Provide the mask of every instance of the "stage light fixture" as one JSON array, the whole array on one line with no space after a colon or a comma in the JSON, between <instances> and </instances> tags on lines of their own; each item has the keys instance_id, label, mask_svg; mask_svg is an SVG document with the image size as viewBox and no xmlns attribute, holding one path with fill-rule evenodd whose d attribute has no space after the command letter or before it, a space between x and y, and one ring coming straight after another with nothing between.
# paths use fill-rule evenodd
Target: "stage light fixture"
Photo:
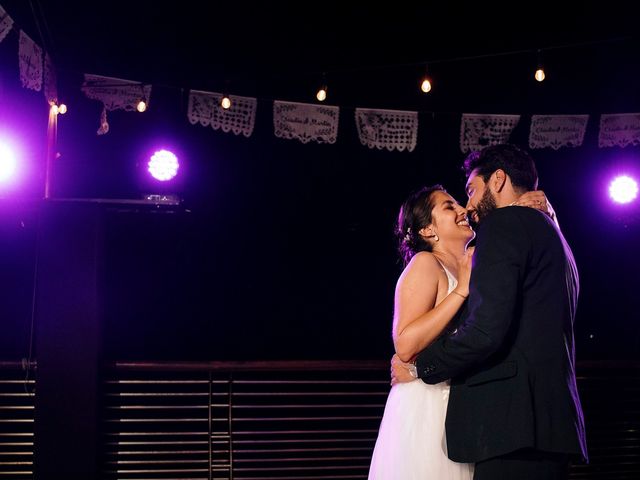
<instances>
[{"instance_id":1,"label":"stage light fixture","mask_svg":"<svg viewBox=\"0 0 640 480\"><path fill-rule=\"evenodd\" d=\"M9 181L14 175L17 166L17 162L15 154L12 148L8 145L3 142L0 142L0 183L4 183Z\"/></svg>"},{"instance_id":2,"label":"stage light fixture","mask_svg":"<svg viewBox=\"0 0 640 480\"><path fill-rule=\"evenodd\" d=\"M155 152L148 161L148 170L152 177L163 182L173 179L177 174L180 165L177 156L172 152L164 149Z\"/></svg>"},{"instance_id":3,"label":"stage light fixture","mask_svg":"<svg viewBox=\"0 0 640 480\"><path fill-rule=\"evenodd\" d=\"M637 198L638 190L638 184L636 180L630 176L626 175L619 175L609 184L609 195L614 202L621 204L627 204L633 201Z\"/></svg>"}]
</instances>

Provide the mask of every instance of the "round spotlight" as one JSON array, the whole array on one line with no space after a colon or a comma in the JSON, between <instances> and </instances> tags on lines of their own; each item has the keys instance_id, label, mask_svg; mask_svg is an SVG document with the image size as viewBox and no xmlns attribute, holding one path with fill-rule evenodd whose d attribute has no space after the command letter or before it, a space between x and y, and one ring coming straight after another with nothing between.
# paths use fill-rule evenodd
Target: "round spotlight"
<instances>
[{"instance_id":1,"label":"round spotlight","mask_svg":"<svg viewBox=\"0 0 640 480\"><path fill-rule=\"evenodd\" d=\"M0 143L0 182L4 182L10 179L13 175L16 169L16 160L15 156L13 152L6 144Z\"/></svg>"},{"instance_id":2,"label":"round spotlight","mask_svg":"<svg viewBox=\"0 0 640 480\"><path fill-rule=\"evenodd\" d=\"M178 159L175 154L167 150L161 150L154 153L151 157L148 164L148 170L154 178L160 181L167 181L173 179L177 174L179 167Z\"/></svg>"},{"instance_id":3,"label":"round spotlight","mask_svg":"<svg viewBox=\"0 0 640 480\"><path fill-rule=\"evenodd\" d=\"M615 178L609 185L609 196L617 203L624 204L629 203L636 199L638 192L638 184L634 179L627 175L623 175Z\"/></svg>"}]
</instances>

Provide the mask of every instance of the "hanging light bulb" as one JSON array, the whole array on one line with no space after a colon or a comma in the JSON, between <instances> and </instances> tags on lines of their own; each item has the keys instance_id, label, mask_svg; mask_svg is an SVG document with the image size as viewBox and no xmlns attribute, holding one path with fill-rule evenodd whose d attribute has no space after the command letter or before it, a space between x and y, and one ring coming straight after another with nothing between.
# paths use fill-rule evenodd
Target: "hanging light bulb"
<instances>
[{"instance_id":1,"label":"hanging light bulb","mask_svg":"<svg viewBox=\"0 0 640 480\"><path fill-rule=\"evenodd\" d=\"M227 110L231 107L232 103L230 97L226 94L225 93L221 99L220 103L220 107L226 110Z\"/></svg>"},{"instance_id":2,"label":"hanging light bulb","mask_svg":"<svg viewBox=\"0 0 640 480\"><path fill-rule=\"evenodd\" d=\"M146 102L142 99L137 103L136 108L136 110L141 113L146 111L147 107L147 106Z\"/></svg>"},{"instance_id":3,"label":"hanging light bulb","mask_svg":"<svg viewBox=\"0 0 640 480\"><path fill-rule=\"evenodd\" d=\"M544 71L542 59L542 54L541 50L537 50L537 68L535 72L534 77L538 82L540 82L544 81L546 76Z\"/></svg>"},{"instance_id":4,"label":"hanging light bulb","mask_svg":"<svg viewBox=\"0 0 640 480\"><path fill-rule=\"evenodd\" d=\"M322 85L318 90L316 96L317 100L321 102L325 101L327 97L327 87L326 85Z\"/></svg>"},{"instance_id":5,"label":"hanging light bulb","mask_svg":"<svg viewBox=\"0 0 640 480\"><path fill-rule=\"evenodd\" d=\"M422 78L420 86L421 91L425 93L431 92L432 88L432 83L431 78L428 73L428 67L425 67L425 74Z\"/></svg>"},{"instance_id":6,"label":"hanging light bulb","mask_svg":"<svg viewBox=\"0 0 640 480\"><path fill-rule=\"evenodd\" d=\"M53 115L64 114L67 112L67 106L64 104L59 104L52 100L49 104L50 104L50 111Z\"/></svg>"},{"instance_id":7,"label":"hanging light bulb","mask_svg":"<svg viewBox=\"0 0 640 480\"><path fill-rule=\"evenodd\" d=\"M422 81L421 83L421 87L420 87L422 92L427 93L431 91L432 87L430 78L425 76Z\"/></svg>"},{"instance_id":8,"label":"hanging light bulb","mask_svg":"<svg viewBox=\"0 0 640 480\"><path fill-rule=\"evenodd\" d=\"M326 74L327 73L323 72L321 82L316 94L316 98L319 102L323 102L326 100L327 96L328 88L327 83Z\"/></svg>"}]
</instances>

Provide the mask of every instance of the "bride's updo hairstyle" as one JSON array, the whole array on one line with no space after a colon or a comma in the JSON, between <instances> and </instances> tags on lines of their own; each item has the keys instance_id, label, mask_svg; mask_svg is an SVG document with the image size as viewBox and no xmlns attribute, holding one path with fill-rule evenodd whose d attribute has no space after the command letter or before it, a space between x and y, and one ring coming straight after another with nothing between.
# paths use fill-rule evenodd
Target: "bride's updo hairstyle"
<instances>
[{"instance_id":1,"label":"bride's updo hairstyle","mask_svg":"<svg viewBox=\"0 0 640 480\"><path fill-rule=\"evenodd\" d=\"M432 211L434 207L434 192L441 191L445 191L441 185L434 185L429 187L424 187L410 194L403 204L400 210L395 231L398 241L398 251L406 266L414 255L421 251L432 251L432 245L419 234L420 230L432 223Z\"/></svg>"}]
</instances>

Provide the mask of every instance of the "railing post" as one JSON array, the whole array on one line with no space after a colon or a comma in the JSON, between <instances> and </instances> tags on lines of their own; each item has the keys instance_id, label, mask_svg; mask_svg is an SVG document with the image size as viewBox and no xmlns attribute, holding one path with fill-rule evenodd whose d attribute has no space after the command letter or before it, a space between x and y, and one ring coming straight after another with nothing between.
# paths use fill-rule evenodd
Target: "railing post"
<instances>
[{"instance_id":1,"label":"railing post","mask_svg":"<svg viewBox=\"0 0 640 480\"><path fill-rule=\"evenodd\" d=\"M229 394L228 409L228 421L229 455L229 480L233 480L234 475L233 460L233 430L232 426L233 420L233 400L232 402L233 395L233 374L231 371L229 374L229 386L228 390Z\"/></svg>"}]
</instances>

